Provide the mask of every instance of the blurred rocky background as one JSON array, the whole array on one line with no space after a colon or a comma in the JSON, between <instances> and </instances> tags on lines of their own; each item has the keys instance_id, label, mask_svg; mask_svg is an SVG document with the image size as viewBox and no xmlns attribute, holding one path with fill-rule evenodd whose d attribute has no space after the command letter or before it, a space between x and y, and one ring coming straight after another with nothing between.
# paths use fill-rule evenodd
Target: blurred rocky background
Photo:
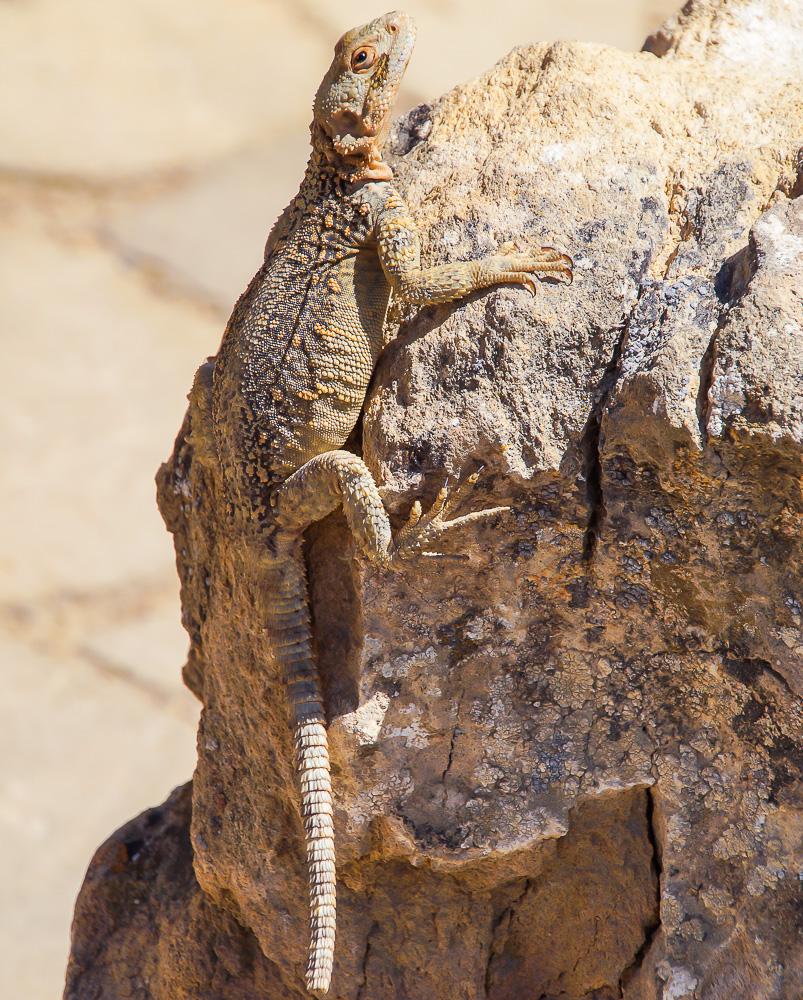
<instances>
[{"instance_id":1,"label":"blurred rocky background","mask_svg":"<svg viewBox=\"0 0 803 1000\"><path fill-rule=\"evenodd\" d=\"M374 3L252 0L115 0L8 0L0 4L0 322L5 368L0 445L4 481L0 557L2 701L0 705L0 879L0 995L35 1000L56 997L61 990L73 901L92 853L109 832L192 776L197 705L179 681L187 640L181 627L172 546L156 509L152 475L168 454L197 364L214 351L232 303L257 266L266 232L301 178L312 97L339 33L383 10ZM672 0L565 0L560 5L478 0L410 0L403 5L419 20L419 39L399 111L432 98L483 71L516 44L573 37L634 50L677 4Z\"/></svg>"}]
</instances>

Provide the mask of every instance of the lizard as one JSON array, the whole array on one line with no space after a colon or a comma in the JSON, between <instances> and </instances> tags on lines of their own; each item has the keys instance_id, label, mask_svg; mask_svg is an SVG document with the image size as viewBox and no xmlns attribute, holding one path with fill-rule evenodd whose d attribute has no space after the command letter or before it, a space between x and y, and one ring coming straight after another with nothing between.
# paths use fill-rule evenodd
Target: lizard
<instances>
[{"instance_id":1,"label":"lizard","mask_svg":"<svg viewBox=\"0 0 803 1000\"><path fill-rule=\"evenodd\" d=\"M262 265L234 307L213 366L211 406L215 449L221 472L228 523L242 536L266 597L265 624L269 648L284 678L292 724L309 881L309 949L305 980L308 993L320 998L328 992L334 959L336 892L333 805L324 703L315 660L302 536L308 526L341 506L360 552L376 565L391 568L406 559L442 556L431 547L444 532L506 510L503 506L451 517L477 476L476 471L451 492L445 485L426 514L416 500L405 523L394 535L376 484L365 462L343 447L361 413L372 373L384 344L384 325L390 299L411 307L446 303L491 286L512 282L534 292L539 274L572 280L572 259L548 246L524 253L511 245L485 259L421 267L419 232L383 157L394 101L414 46L416 28L410 16L396 10L343 34L314 100L310 156L300 189L269 232Z\"/></svg>"}]
</instances>

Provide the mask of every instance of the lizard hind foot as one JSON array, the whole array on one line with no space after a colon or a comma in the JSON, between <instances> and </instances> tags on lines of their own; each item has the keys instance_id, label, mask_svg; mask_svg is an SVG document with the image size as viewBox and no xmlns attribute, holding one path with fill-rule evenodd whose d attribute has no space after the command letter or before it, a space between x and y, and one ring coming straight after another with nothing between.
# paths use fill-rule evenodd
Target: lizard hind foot
<instances>
[{"instance_id":1,"label":"lizard hind foot","mask_svg":"<svg viewBox=\"0 0 803 1000\"><path fill-rule=\"evenodd\" d=\"M453 528L463 526L509 510L508 506L500 506L472 512L453 518L449 516L461 503L475 485L481 473L482 468L468 476L451 491L447 482L442 486L429 510L425 514L419 501L415 501L405 523L395 536L390 562L397 562L419 557L457 561L466 561L470 557L464 553L444 553L429 548L441 535Z\"/></svg>"}]
</instances>

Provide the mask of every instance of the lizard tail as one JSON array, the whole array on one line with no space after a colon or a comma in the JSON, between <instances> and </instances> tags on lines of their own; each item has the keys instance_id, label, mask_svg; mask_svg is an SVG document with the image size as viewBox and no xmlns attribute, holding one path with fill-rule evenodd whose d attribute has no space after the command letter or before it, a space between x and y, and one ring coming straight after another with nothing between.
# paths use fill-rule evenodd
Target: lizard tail
<instances>
[{"instance_id":1,"label":"lizard tail","mask_svg":"<svg viewBox=\"0 0 803 1000\"><path fill-rule=\"evenodd\" d=\"M269 626L271 646L285 675L293 724L297 772L299 776L302 815L305 828L310 902L310 937L306 978L307 989L313 996L324 997L328 991L332 973L336 922L336 882L332 794L327 733L317 666L314 659L305 567L299 552L296 557L281 561L275 568L277 572L269 605Z\"/></svg>"}]
</instances>

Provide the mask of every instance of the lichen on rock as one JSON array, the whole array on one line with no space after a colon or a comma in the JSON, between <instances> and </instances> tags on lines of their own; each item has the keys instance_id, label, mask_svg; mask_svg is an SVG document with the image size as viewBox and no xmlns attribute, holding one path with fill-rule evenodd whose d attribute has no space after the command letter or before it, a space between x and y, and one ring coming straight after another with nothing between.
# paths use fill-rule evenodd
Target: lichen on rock
<instances>
[{"instance_id":1,"label":"lichen on rock","mask_svg":"<svg viewBox=\"0 0 803 1000\"><path fill-rule=\"evenodd\" d=\"M693 2L637 55L566 42L517 49L479 79L410 114L394 135L396 178L420 220L427 262L478 257L506 241L558 245L576 259L574 287L542 285L535 300L510 287L407 316L380 362L358 442L394 516L482 461L479 501L512 507L498 524L478 525L447 543L468 550L472 561L418 564L391 576L360 563L338 515L310 530L308 551L317 639L330 716L338 851L339 914L333 995L347 1000L416 997L668 1000L793 999L801 990L801 963L793 938L801 733L801 447L803 443L803 73L803 13L796 2ZM307 921L303 843L283 693L263 630L265 601L224 532L214 459L202 414L208 367L199 372L185 425L159 478L160 506L175 539L191 653L184 676L204 705L194 782L152 823L147 813L100 848L78 902L66 997L302 997Z\"/></svg>"}]
</instances>

